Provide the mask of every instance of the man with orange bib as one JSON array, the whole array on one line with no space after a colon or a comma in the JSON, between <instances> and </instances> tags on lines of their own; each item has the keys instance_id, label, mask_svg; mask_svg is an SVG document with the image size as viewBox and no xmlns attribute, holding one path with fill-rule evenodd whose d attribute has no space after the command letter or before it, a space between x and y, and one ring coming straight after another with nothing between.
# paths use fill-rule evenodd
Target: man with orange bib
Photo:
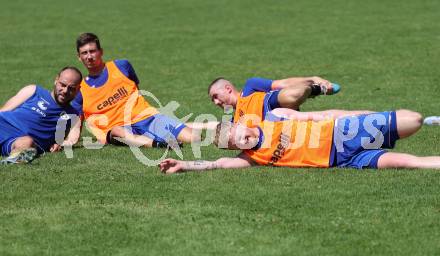
<instances>
[{"instance_id":1,"label":"man with orange bib","mask_svg":"<svg viewBox=\"0 0 440 256\"><path fill-rule=\"evenodd\" d=\"M115 144L142 145L148 147L158 147L165 146L171 142L189 142L197 140L190 128L180 121L161 114L140 95L138 86L139 81L133 68L127 60L116 60L104 62L102 58L104 52L96 35L91 33L83 33L78 38L76 44L79 59L87 69L89 73L83 80L81 84L81 90L72 105L82 112L84 118L89 128L101 144L111 143ZM79 131L76 132L79 140Z\"/></svg>"},{"instance_id":2,"label":"man with orange bib","mask_svg":"<svg viewBox=\"0 0 440 256\"><path fill-rule=\"evenodd\" d=\"M224 123L218 126L216 140L220 147L243 150L236 158L221 158L215 161L180 161L172 159L165 159L159 166L162 172L167 174L191 170L205 170L221 168L242 168L254 165L265 165L297 168L302 167L319 167L323 168L334 167L355 168L359 169L368 168L378 169L383 168L433 168L440 169L440 156L420 157L403 153L389 152L385 150L394 147L396 141L401 138L405 138L415 133L421 127L423 119L419 113L407 110L394 111L377 113L366 112L368 113L345 111L331 111L303 113L292 111L291 120L273 121L267 120L256 126L249 127L240 123Z\"/></svg>"},{"instance_id":3,"label":"man with orange bib","mask_svg":"<svg viewBox=\"0 0 440 256\"><path fill-rule=\"evenodd\" d=\"M330 82L322 78L316 77L294 77L285 79L275 80L260 78L251 78L247 80L241 92L229 81L221 77L214 80L208 87L208 93L213 103L222 108L232 107L235 110L232 122L238 122L241 117L245 115L257 115L260 120L265 120L269 112L277 108L286 108L298 110L301 104L305 102L309 97L313 97L324 94L329 95L339 92L340 86Z\"/></svg>"}]
</instances>

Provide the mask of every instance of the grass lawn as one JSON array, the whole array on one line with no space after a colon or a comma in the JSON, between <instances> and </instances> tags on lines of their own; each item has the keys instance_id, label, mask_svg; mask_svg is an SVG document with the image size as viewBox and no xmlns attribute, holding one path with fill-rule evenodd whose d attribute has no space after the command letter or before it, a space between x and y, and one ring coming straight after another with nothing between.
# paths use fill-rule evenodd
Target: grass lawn
<instances>
[{"instance_id":1,"label":"grass lawn","mask_svg":"<svg viewBox=\"0 0 440 256\"><path fill-rule=\"evenodd\" d=\"M128 148L107 146L99 150L79 148L74 151L74 158L69 159L62 153L46 155L27 166L0 166L0 255L301 255L440 255L440 172L433 170L406 170L298 169L259 167L251 169L215 171L164 176L157 167L143 166ZM207 1L200 0L96 1L31 1L17 0L2 3L0 17L0 103L4 102L24 85L37 83L51 89L55 75L62 66L75 65L85 71L76 57L75 40L81 32L93 32L99 35L107 59L129 59L138 74L141 89L150 91L165 105L173 100L181 104L176 113L178 117L211 113L220 118L223 112L209 102L206 87L215 77L224 76L241 86L248 77L258 76L275 79L296 76L318 75L343 85L339 95L318 98L308 101L301 110L315 110L331 108L385 110L408 108L429 115L438 115L440 50L440 2L435 0L404 1L288 0L229 0ZM440 128L424 127L415 137L398 142L397 150L422 155L439 155ZM202 148L202 158L211 160L237 154L209 146ZM141 150L148 158L157 159L163 154L160 149ZM186 160L196 159L189 145L182 149Z\"/></svg>"}]
</instances>

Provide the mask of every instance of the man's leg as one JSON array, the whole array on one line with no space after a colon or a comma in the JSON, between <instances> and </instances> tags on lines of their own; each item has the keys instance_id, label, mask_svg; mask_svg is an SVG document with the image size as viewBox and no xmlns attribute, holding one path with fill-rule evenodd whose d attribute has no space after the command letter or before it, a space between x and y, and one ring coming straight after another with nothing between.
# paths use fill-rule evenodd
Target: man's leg
<instances>
[{"instance_id":1,"label":"man's leg","mask_svg":"<svg viewBox=\"0 0 440 256\"><path fill-rule=\"evenodd\" d=\"M16 139L12 144L11 149L11 153L9 154L15 154L13 153L19 152L23 150L31 148L35 148L34 142L31 136L24 136Z\"/></svg>"},{"instance_id":2,"label":"man's leg","mask_svg":"<svg viewBox=\"0 0 440 256\"><path fill-rule=\"evenodd\" d=\"M137 135L130 132L125 128L120 126L116 126L118 127L113 127L109 133L109 135L108 142L112 144L118 145L121 143L131 146L142 147L140 146L147 147L153 147L153 144L154 140L144 135Z\"/></svg>"},{"instance_id":3,"label":"man's leg","mask_svg":"<svg viewBox=\"0 0 440 256\"><path fill-rule=\"evenodd\" d=\"M295 110L299 109L299 106L307 100L310 96L312 92L312 90L311 86L307 85L300 85L302 86L290 87L286 88L279 91L277 99L278 101L279 107L286 108L294 109Z\"/></svg>"},{"instance_id":4,"label":"man's leg","mask_svg":"<svg viewBox=\"0 0 440 256\"><path fill-rule=\"evenodd\" d=\"M322 120L329 118L340 118L348 116L352 116L366 114L375 113L367 110L356 110L352 111L344 110L329 110L321 111L301 112L294 110L286 108L277 108L273 110L270 113L278 117L286 119L299 120L304 121L309 120L313 120L317 121Z\"/></svg>"},{"instance_id":5,"label":"man's leg","mask_svg":"<svg viewBox=\"0 0 440 256\"><path fill-rule=\"evenodd\" d=\"M381 156L378 161L378 168L440 168L440 157L438 156L419 157L410 154L402 153L387 152ZM419 130L423 123L423 118L421 114L413 111L407 110L396 110L397 131L400 138L405 138L415 133Z\"/></svg>"},{"instance_id":6,"label":"man's leg","mask_svg":"<svg viewBox=\"0 0 440 256\"><path fill-rule=\"evenodd\" d=\"M180 142L188 143L195 142L199 142L201 139L200 132L196 132L195 129L187 127L184 127L180 132L177 137L177 140Z\"/></svg>"},{"instance_id":7,"label":"man's leg","mask_svg":"<svg viewBox=\"0 0 440 256\"><path fill-rule=\"evenodd\" d=\"M427 168L436 169L440 168L440 157L436 156L420 157L409 154L401 153L387 152L379 157L377 166L379 169L386 168Z\"/></svg>"},{"instance_id":8,"label":"man's leg","mask_svg":"<svg viewBox=\"0 0 440 256\"><path fill-rule=\"evenodd\" d=\"M396 111L397 131L400 139L405 138L413 134L419 130L423 124L423 118L421 114L420 113L404 109Z\"/></svg>"},{"instance_id":9,"label":"man's leg","mask_svg":"<svg viewBox=\"0 0 440 256\"><path fill-rule=\"evenodd\" d=\"M125 127L114 127L109 133L108 141L113 144L119 144L121 143L134 146L155 147L166 147L166 144L173 144L168 146L174 146L179 142L191 143L190 142L200 141L200 133L193 132L193 129L186 126L178 120L175 120L162 114L158 114L150 118L136 123L131 126L132 132Z\"/></svg>"},{"instance_id":10,"label":"man's leg","mask_svg":"<svg viewBox=\"0 0 440 256\"><path fill-rule=\"evenodd\" d=\"M317 96L322 94L326 94L328 95L333 94L333 90L323 85L312 84L312 85L308 84L304 84L300 85L299 84L293 87L287 87L280 90L277 98L278 102L278 107L294 109L295 110L299 109L299 106L305 102L307 98ZM272 107L273 110L276 107Z\"/></svg>"},{"instance_id":11,"label":"man's leg","mask_svg":"<svg viewBox=\"0 0 440 256\"><path fill-rule=\"evenodd\" d=\"M24 137L19 137L13 141L11 146L10 149L10 153L8 157L3 160L1 160L1 164L10 164L25 163L29 163L33 161L37 156L38 153L35 147L34 141L33 141L32 137L28 136L22 136Z\"/></svg>"}]
</instances>

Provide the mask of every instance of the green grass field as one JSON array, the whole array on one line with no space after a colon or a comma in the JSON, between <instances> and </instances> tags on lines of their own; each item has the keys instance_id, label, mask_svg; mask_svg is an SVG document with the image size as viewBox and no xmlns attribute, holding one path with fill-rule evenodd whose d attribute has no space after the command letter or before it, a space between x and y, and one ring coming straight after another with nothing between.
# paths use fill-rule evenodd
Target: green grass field
<instances>
[{"instance_id":1,"label":"green grass field","mask_svg":"<svg viewBox=\"0 0 440 256\"><path fill-rule=\"evenodd\" d=\"M142 165L128 148L108 146L100 150L76 148L73 159L67 159L63 153L48 154L27 166L0 166L0 255L440 255L440 172L432 170L409 170L295 169L260 167L252 169L226 170L165 176L156 168ZM4 102L26 84L37 83L51 89L55 73L63 66L73 64L85 71L76 57L75 39L82 32L94 32L100 36L106 59L130 59L141 81L140 87L152 92L165 104L173 100L181 104L176 116L211 113L220 118L223 112L211 104L205 88L214 77L225 76L240 85L251 76L282 78L292 76L318 75L343 85L341 94L309 100L302 110L314 110L331 108L384 110L407 108L429 115L438 115L440 50L440 2L436 0L403 1L285 0L222 0L76 1L17 1L3 1L0 13L0 102ZM416 136L398 143L397 150L422 155L439 155L439 127L424 127ZM222 151L210 146L202 149L202 158L212 160L225 155L232 156L237 153ZM142 150L150 158L160 158L162 150ZM188 145L184 150L185 160L195 159Z\"/></svg>"}]
</instances>

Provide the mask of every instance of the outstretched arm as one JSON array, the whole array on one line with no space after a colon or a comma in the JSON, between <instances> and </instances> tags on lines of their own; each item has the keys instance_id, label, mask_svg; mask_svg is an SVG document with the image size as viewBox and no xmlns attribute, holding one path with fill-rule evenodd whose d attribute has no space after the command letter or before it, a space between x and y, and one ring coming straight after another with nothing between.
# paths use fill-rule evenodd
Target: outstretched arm
<instances>
[{"instance_id":1,"label":"outstretched arm","mask_svg":"<svg viewBox=\"0 0 440 256\"><path fill-rule=\"evenodd\" d=\"M32 96L35 93L36 87L35 85L28 85L21 89L16 95L11 98L5 103L3 107L0 108L0 112L10 111L13 110L19 106Z\"/></svg>"},{"instance_id":2,"label":"outstretched arm","mask_svg":"<svg viewBox=\"0 0 440 256\"><path fill-rule=\"evenodd\" d=\"M242 152L240 155L234 158L221 158L217 160L213 161L198 160L194 161L183 161L172 159L166 159L162 161L159 165L160 170L165 174L169 174L188 171L204 171L214 169L222 169L239 168L243 168L252 166L253 161Z\"/></svg>"},{"instance_id":3,"label":"outstretched arm","mask_svg":"<svg viewBox=\"0 0 440 256\"><path fill-rule=\"evenodd\" d=\"M331 86L331 82L322 78L317 76L312 76L314 77L293 77L285 79L278 80L274 80L272 84L272 89L275 90L280 90L286 88L298 86L310 85L315 84L320 84L328 86Z\"/></svg>"}]
</instances>

